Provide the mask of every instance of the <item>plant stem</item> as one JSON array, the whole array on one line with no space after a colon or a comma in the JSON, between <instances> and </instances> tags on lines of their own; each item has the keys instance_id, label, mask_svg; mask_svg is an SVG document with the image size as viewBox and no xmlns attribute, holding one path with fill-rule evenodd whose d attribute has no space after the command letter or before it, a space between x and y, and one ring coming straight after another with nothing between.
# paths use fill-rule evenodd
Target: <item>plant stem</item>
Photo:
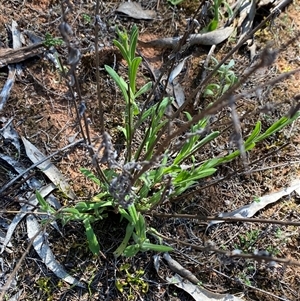
<instances>
[{"instance_id":1,"label":"plant stem","mask_svg":"<svg viewBox=\"0 0 300 301\"><path fill-rule=\"evenodd\" d=\"M97 94L99 110L100 120L100 131L102 135L104 132L104 111L102 99L100 92L100 83L99 64L99 47L98 43L99 39L99 26L98 22L99 18L99 14L100 0L96 0L95 17L95 52L96 72L96 78Z\"/></svg>"}]
</instances>

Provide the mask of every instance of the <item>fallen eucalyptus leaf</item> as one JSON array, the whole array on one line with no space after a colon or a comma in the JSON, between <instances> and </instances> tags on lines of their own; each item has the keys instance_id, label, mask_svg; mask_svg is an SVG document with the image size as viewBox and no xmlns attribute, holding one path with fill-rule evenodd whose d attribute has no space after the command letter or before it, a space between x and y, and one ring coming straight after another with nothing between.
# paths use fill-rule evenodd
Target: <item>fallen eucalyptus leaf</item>
<instances>
[{"instance_id":1,"label":"fallen eucalyptus leaf","mask_svg":"<svg viewBox=\"0 0 300 301\"><path fill-rule=\"evenodd\" d=\"M69 284L78 286L82 288L86 288L85 284L79 281L72 276L67 273L62 265L56 261L55 257L50 248L48 243L47 238L44 233L40 230L39 224L36 218L31 214L26 217L27 231L29 239L33 239L36 235L36 237L33 241L33 246L35 250L43 261L44 264L58 277Z\"/></svg>"},{"instance_id":2,"label":"fallen eucalyptus leaf","mask_svg":"<svg viewBox=\"0 0 300 301\"><path fill-rule=\"evenodd\" d=\"M22 71L22 70L19 63L15 65L8 65L8 77L2 90L0 96L0 111L2 111L9 97L11 89L12 89L15 79L16 71L19 75ZM18 28L18 26L17 22L13 20L11 28L13 44L13 49L17 49L21 47L22 46L21 39L21 34Z\"/></svg>"},{"instance_id":3,"label":"fallen eucalyptus leaf","mask_svg":"<svg viewBox=\"0 0 300 301\"><path fill-rule=\"evenodd\" d=\"M10 254L11 253L13 252L9 249L7 248L11 248L13 247L11 243L9 241L6 246L3 247L3 242L4 244L6 234L0 229L0 246L2 250L2 248L5 249L6 252Z\"/></svg>"},{"instance_id":4,"label":"fallen eucalyptus leaf","mask_svg":"<svg viewBox=\"0 0 300 301\"><path fill-rule=\"evenodd\" d=\"M10 156L0 153L0 162L3 161L11 167L12 171L13 170L18 174L23 174L23 178L25 178L29 175L28 174L23 172L26 170L22 164L21 163ZM26 183L30 188L35 190L40 188L41 187L41 183L37 179L33 177L26 181Z\"/></svg>"},{"instance_id":5,"label":"fallen eucalyptus leaf","mask_svg":"<svg viewBox=\"0 0 300 301\"><path fill-rule=\"evenodd\" d=\"M153 256L153 259L154 267L157 273L159 273L160 265L160 255L157 254Z\"/></svg>"},{"instance_id":6,"label":"fallen eucalyptus leaf","mask_svg":"<svg viewBox=\"0 0 300 301\"><path fill-rule=\"evenodd\" d=\"M183 68L188 57L185 58L174 68L170 74L169 79L169 83L173 83L174 79L180 74Z\"/></svg>"},{"instance_id":7,"label":"fallen eucalyptus leaf","mask_svg":"<svg viewBox=\"0 0 300 301\"><path fill-rule=\"evenodd\" d=\"M51 181L61 189L61 191L65 193L69 198L73 199L77 198L67 182L63 174L52 164L50 160L46 160L46 161L42 163L37 166ZM25 138L21 136L28 158L34 163L36 163L40 161L45 158L44 154L37 149L34 145Z\"/></svg>"},{"instance_id":8,"label":"fallen eucalyptus leaf","mask_svg":"<svg viewBox=\"0 0 300 301\"><path fill-rule=\"evenodd\" d=\"M8 76L8 77L6 81L0 94L0 111L2 111L8 99L15 80L16 69L14 66L10 65L8 65L8 71L9 69Z\"/></svg>"},{"instance_id":9,"label":"fallen eucalyptus leaf","mask_svg":"<svg viewBox=\"0 0 300 301\"><path fill-rule=\"evenodd\" d=\"M242 40L246 34L252 30L254 18L256 13L256 2L251 0L248 0L243 2L241 7L240 8L240 16L238 22L238 28L240 28L241 34L239 39L238 42Z\"/></svg>"},{"instance_id":10,"label":"fallen eucalyptus leaf","mask_svg":"<svg viewBox=\"0 0 300 301\"><path fill-rule=\"evenodd\" d=\"M0 254L2 254L6 247L9 243L13 234L15 229L21 220L38 205L38 201L35 195L34 195L28 200L28 204L22 206L20 212L16 214L8 228L4 239L2 243L2 248L1 246ZM40 189L40 194L44 197L51 193L56 187L51 183L51 184L47 185Z\"/></svg>"},{"instance_id":11,"label":"fallen eucalyptus leaf","mask_svg":"<svg viewBox=\"0 0 300 301\"><path fill-rule=\"evenodd\" d=\"M169 95L169 96L174 97L174 101L172 103L177 109L183 105L185 100L185 96L183 87L182 87L177 78L177 77L181 72L184 66L186 61L189 57L186 57L174 68L170 74L168 82L167 91Z\"/></svg>"},{"instance_id":12,"label":"fallen eucalyptus leaf","mask_svg":"<svg viewBox=\"0 0 300 301\"><path fill-rule=\"evenodd\" d=\"M262 209L268 205L277 201L282 198L282 197L290 194L295 191L297 191L296 192L300 190L300 182L299 180L291 183L291 186L283 189L277 192L258 198L253 202L250 204L241 207L231 212L223 212L218 215L218 217L227 217L248 218L254 216L258 211ZM225 221L211 221L208 225L206 229L206 230L212 225L224 222Z\"/></svg>"},{"instance_id":13,"label":"fallen eucalyptus leaf","mask_svg":"<svg viewBox=\"0 0 300 301\"><path fill-rule=\"evenodd\" d=\"M163 257L167 262L171 270L176 273L180 275L191 282L192 283L196 284L200 282L197 278L193 273L186 269L169 255L169 253L165 253L164 252Z\"/></svg>"},{"instance_id":14,"label":"fallen eucalyptus leaf","mask_svg":"<svg viewBox=\"0 0 300 301\"><path fill-rule=\"evenodd\" d=\"M9 299L8 301L16 301L20 300L20 298L23 292L23 289L20 290Z\"/></svg>"},{"instance_id":15,"label":"fallen eucalyptus leaf","mask_svg":"<svg viewBox=\"0 0 300 301\"><path fill-rule=\"evenodd\" d=\"M173 91L174 99L173 104L177 109L183 105L185 101L185 97L184 90L180 83L178 82L174 83L173 84ZM175 103L176 101L176 105Z\"/></svg>"},{"instance_id":16,"label":"fallen eucalyptus leaf","mask_svg":"<svg viewBox=\"0 0 300 301\"><path fill-rule=\"evenodd\" d=\"M296 186L297 188L296 187L295 191L298 197L300 197L300 178L295 178L297 179L292 180L291 184L292 186Z\"/></svg>"},{"instance_id":17,"label":"fallen eucalyptus leaf","mask_svg":"<svg viewBox=\"0 0 300 301\"><path fill-rule=\"evenodd\" d=\"M18 152L18 156L20 153L20 149L19 136L16 130L14 129L13 124L12 122L13 118L10 118L10 119L3 127L0 131L0 133L3 137L3 138L7 140L12 144L14 145Z\"/></svg>"},{"instance_id":18,"label":"fallen eucalyptus leaf","mask_svg":"<svg viewBox=\"0 0 300 301\"><path fill-rule=\"evenodd\" d=\"M153 20L156 16L156 12L152 10L144 10L139 3L135 2L122 2L116 10L116 12L120 13L132 18L140 20Z\"/></svg>"},{"instance_id":19,"label":"fallen eucalyptus leaf","mask_svg":"<svg viewBox=\"0 0 300 301\"><path fill-rule=\"evenodd\" d=\"M176 274L172 277L167 277L166 279L170 284L174 284L175 286L184 290L185 291L197 301L242 301L244 300L240 298L229 294L220 294L211 292L203 288L198 285L196 285L187 280L184 280L180 275Z\"/></svg>"},{"instance_id":20,"label":"fallen eucalyptus leaf","mask_svg":"<svg viewBox=\"0 0 300 301\"><path fill-rule=\"evenodd\" d=\"M201 34L194 34L190 35L187 41L187 46L189 47L195 45L205 45L210 46L218 44L224 41L233 33L234 27L227 27L219 29L213 31ZM178 47L179 43L183 36L177 37L164 38L146 42L139 40L139 44L143 47L166 48L174 48Z\"/></svg>"}]
</instances>

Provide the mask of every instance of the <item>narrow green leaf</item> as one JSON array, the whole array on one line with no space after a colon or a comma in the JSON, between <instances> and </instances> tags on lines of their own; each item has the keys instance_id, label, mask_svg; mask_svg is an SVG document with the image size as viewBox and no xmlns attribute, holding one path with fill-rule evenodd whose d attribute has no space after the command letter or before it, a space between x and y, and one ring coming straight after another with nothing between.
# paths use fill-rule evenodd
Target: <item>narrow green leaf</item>
<instances>
[{"instance_id":1,"label":"narrow green leaf","mask_svg":"<svg viewBox=\"0 0 300 301\"><path fill-rule=\"evenodd\" d=\"M76 215L80 215L80 213L77 209L73 208L67 208L69 207L61 209L61 212L70 213Z\"/></svg>"},{"instance_id":2,"label":"narrow green leaf","mask_svg":"<svg viewBox=\"0 0 300 301\"><path fill-rule=\"evenodd\" d=\"M100 208L112 206L112 201L104 201L94 202L89 201L85 202L80 202L76 203L75 208L81 212L92 210L95 210Z\"/></svg>"},{"instance_id":3,"label":"narrow green leaf","mask_svg":"<svg viewBox=\"0 0 300 301\"><path fill-rule=\"evenodd\" d=\"M204 170L206 169L215 167L219 162L219 158L213 158L208 160L200 166L197 168L200 170Z\"/></svg>"},{"instance_id":4,"label":"narrow green leaf","mask_svg":"<svg viewBox=\"0 0 300 301\"><path fill-rule=\"evenodd\" d=\"M142 246L142 251L146 251L151 250L158 252L168 252L173 251L173 248L168 246L153 244L148 242L144 242Z\"/></svg>"},{"instance_id":5,"label":"narrow green leaf","mask_svg":"<svg viewBox=\"0 0 300 301\"><path fill-rule=\"evenodd\" d=\"M254 142L255 139L259 134L261 130L261 123L262 122L258 121L255 126L255 127L250 136L249 136L245 142L245 144Z\"/></svg>"},{"instance_id":6,"label":"narrow green leaf","mask_svg":"<svg viewBox=\"0 0 300 301\"><path fill-rule=\"evenodd\" d=\"M121 215L121 219L125 218L129 223L133 225L133 220L129 213L123 208L119 208L119 212Z\"/></svg>"},{"instance_id":7,"label":"narrow green leaf","mask_svg":"<svg viewBox=\"0 0 300 301\"><path fill-rule=\"evenodd\" d=\"M186 116L189 122L190 121L192 120L192 117L190 113L186 111L184 113Z\"/></svg>"},{"instance_id":8,"label":"narrow green leaf","mask_svg":"<svg viewBox=\"0 0 300 301\"><path fill-rule=\"evenodd\" d=\"M135 57L131 62L129 66L128 67L129 78L130 86L131 90L134 96L136 93L136 78L138 70L138 68L142 60L142 58L140 57Z\"/></svg>"},{"instance_id":9,"label":"narrow green leaf","mask_svg":"<svg viewBox=\"0 0 300 301\"><path fill-rule=\"evenodd\" d=\"M122 281L118 279L116 279L115 284L116 288L122 293L124 292L124 287L123 289L124 285L123 281ZM125 285L126 287L126 284Z\"/></svg>"},{"instance_id":10,"label":"narrow green leaf","mask_svg":"<svg viewBox=\"0 0 300 301\"><path fill-rule=\"evenodd\" d=\"M136 98L143 94L147 92L151 89L152 85L152 82L149 82L147 83L142 87L140 89L135 95L135 99Z\"/></svg>"},{"instance_id":11,"label":"narrow green leaf","mask_svg":"<svg viewBox=\"0 0 300 301\"><path fill-rule=\"evenodd\" d=\"M216 30L218 26L219 21L215 19L213 19L209 24L207 28L207 29L209 32L212 31Z\"/></svg>"},{"instance_id":12,"label":"narrow green leaf","mask_svg":"<svg viewBox=\"0 0 300 301\"><path fill-rule=\"evenodd\" d=\"M155 105L154 107L150 107L150 108L143 112L143 114L141 118L141 122L143 122L149 117L152 115L154 110L155 110Z\"/></svg>"},{"instance_id":13,"label":"narrow green leaf","mask_svg":"<svg viewBox=\"0 0 300 301\"><path fill-rule=\"evenodd\" d=\"M113 253L115 258L117 258L122 255L132 235L134 229L134 225L133 225L129 223L126 228L126 233L124 238L120 245Z\"/></svg>"},{"instance_id":14,"label":"narrow green leaf","mask_svg":"<svg viewBox=\"0 0 300 301\"><path fill-rule=\"evenodd\" d=\"M232 160L240 155L240 151L238 150L235 151L223 157L218 159L218 163L217 165L221 164L226 163ZM245 151L248 151L254 148L255 147L255 143L248 143L250 144L245 144Z\"/></svg>"},{"instance_id":15,"label":"narrow green leaf","mask_svg":"<svg viewBox=\"0 0 300 301\"><path fill-rule=\"evenodd\" d=\"M99 186L101 186L101 183L99 179L89 170L84 168L81 168L79 169L82 174L90 180L97 184Z\"/></svg>"},{"instance_id":16,"label":"narrow green leaf","mask_svg":"<svg viewBox=\"0 0 300 301\"><path fill-rule=\"evenodd\" d=\"M120 89L127 104L129 100L127 92L127 85L123 78L122 78L116 73L114 69L107 65L105 65L105 69L109 74L115 82Z\"/></svg>"},{"instance_id":17,"label":"narrow green leaf","mask_svg":"<svg viewBox=\"0 0 300 301\"><path fill-rule=\"evenodd\" d=\"M149 194L150 190L150 186L147 186L145 183L140 190L139 193L140 199L142 200L147 198Z\"/></svg>"},{"instance_id":18,"label":"narrow green leaf","mask_svg":"<svg viewBox=\"0 0 300 301\"><path fill-rule=\"evenodd\" d=\"M143 241L146 239L146 225L145 220L142 214L139 214L139 218L135 228L136 229L136 233L140 240Z\"/></svg>"},{"instance_id":19,"label":"narrow green leaf","mask_svg":"<svg viewBox=\"0 0 300 301\"><path fill-rule=\"evenodd\" d=\"M182 171L173 181L174 185L182 185L186 183L210 176L214 173L215 173L216 169L214 168L207 168L207 169L199 171L200 170L196 170L192 172L192 174L186 171Z\"/></svg>"},{"instance_id":20,"label":"narrow green leaf","mask_svg":"<svg viewBox=\"0 0 300 301\"><path fill-rule=\"evenodd\" d=\"M136 255L139 251L139 246L137 245L131 245L127 247L126 247L123 253L124 256L127 257L132 257Z\"/></svg>"},{"instance_id":21,"label":"narrow green leaf","mask_svg":"<svg viewBox=\"0 0 300 301\"><path fill-rule=\"evenodd\" d=\"M153 185L155 185L155 184L160 182L161 181L163 176L165 173L165 167L166 169L165 164L166 166L168 160L168 156L166 153L163 157L160 165L161 167L156 170L154 176L153 181Z\"/></svg>"},{"instance_id":22,"label":"narrow green leaf","mask_svg":"<svg viewBox=\"0 0 300 301\"><path fill-rule=\"evenodd\" d=\"M199 136L197 135L193 137L189 138L189 139L182 149L175 158L173 163L176 165L180 164L180 163L188 158L192 154L211 141L218 137L220 133L217 131L211 133L199 141L197 141L198 139ZM198 142L195 143L195 140Z\"/></svg>"},{"instance_id":23,"label":"narrow green leaf","mask_svg":"<svg viewBox=\"0 0 300 301\"><path fill-rule=\"evenodd\" d=\"M285 116L280 119L277 121L272 125L261 135L256 139L256 142L262 141L263 140L275 133L279 131L284 127L288 125L298 118L300 114L300 112L298 112L291 118L289 118Z\"/></svg>"},{"instance_id":24,"label":"narrow green leaf","mask_svg":"<svg viewBox=\"0 0 300 301\"><path fill-rule=\"evenodd\" d=\"M138 29L136 25L134 24L131 31L130 40L130 46L129 53L131 61L134 59L135 55L136 48L137 44L138 36Z\"/></svg>"},{"instance_id":25,"label":"narrow green leaf","mask_svg":"<svg viewBox=\"0 0 300 301\"><path fill-rule=\"evenodd\" d=\"M128 210L130 217L131 215L133 225L136 225L138 221L139 217L139 216L138 212L137 212L134 204L133 204L129 206L127 210Z\"/></svg>"},{"instance_id":26,"label":"narrow green leaf","mask_svg":"<svg viewBox=\"0 0 300 301\"><path fill-rule=\"evenodd\" d=\"M100 250L100 248L99 243L95 234L90 223L89 219L85 219L83 222L85 227L87 240L88 240L89 249L91 250L94 255L98 255Z\"/></svg>"},{"instance_id":27,"label":"narrow green leaf","mask_svg":"<svg viewBox=\"0 0 300 301\"><path fill-rule=\"evenodd\" d=\"M121 53L123 58L126 60L127 64L130 64L130 59L128 53L128 52L125 48L119 41L115 40L113 40L114 45L119 49Z\"/></svg>"},{"instance_id":28,"label":"narrow green leaf","mask_svg":"<svg viewBox=\"0 0 300 301\"><path fill-rule=\"evenodd\" d=\"M56 213L55 212L55 211L45 200L38 190L36 190L36 197L39 203L42 210L46 212Z\"/></svg>"}]
</instances>

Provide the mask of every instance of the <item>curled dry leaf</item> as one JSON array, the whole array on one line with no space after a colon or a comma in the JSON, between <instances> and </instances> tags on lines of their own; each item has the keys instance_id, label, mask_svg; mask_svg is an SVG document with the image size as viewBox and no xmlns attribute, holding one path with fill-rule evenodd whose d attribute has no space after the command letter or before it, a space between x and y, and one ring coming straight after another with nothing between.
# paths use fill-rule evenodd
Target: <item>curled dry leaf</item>
<instances>
[{"instance_id":1,"label":"curled dry leaf","mask_svg":"<svg viewBox=\"0 0 300 301\"><path fill-rule=\"evenodd\" d=\"M77 198L67 182L63 174L52 164L50 160L47 160L37 166L46 176L66 194L69 198L73 199ZM27 138L22 137L22 140L28 157L33 163L37 163L45 158L44 154L37 149L33 144L26 139Z\"/></svg>"},{"instance_id":2,"label":"curled dry leaf","mask_svg":"<svg viewBox=\"0 0 300 301\"><path fill-rule=\"evenodd\" d=\"M232 33L235 27L227 27L219 29L207 33L199 34L193 34L189 36L187 43L188 47L195 45L204 45L209 46L218 44L226 40ZM139 40L139 44L143 47L166 48L174 48L178 47L179 43L183 36L173 37L159 39L147 42L142 42L144 41Z\"/></svg>"},{"instance_id":3,"label":"curled dry leaf","mask_svg":"<svg viewBox=\"0 0 300 301\"><path fill-rule=\"evenodd\" d=\"M171 270L176 273L187 279L191 282L196 284L200 282L197 278L193 273L186 269L169 255L169 253L164 253L163 257L167 262Z\"/></svg>"},{"instance_id":4,"label":"curled dry leaf","mask_svg":"<svg viewBox=\"0 0 300 301\"><path fill-rule=\"evenodd\" d=\"M288 195L295 191L297 192L300 191L300 183L299 178L298 180L294 180L291 184L291 186L283 189L277 192L270 194L264 196L256 199L255 201L250 204L241 207L231 212L223 212L218 215L218 217L227 217L248 218L254 216L258 211L266 207L266 206L279 200L284 196ZM225 221L211 221L208 225L206 230L212 225L224 222Z\"/></svg>"},{"instance_id":5,"label":"curled dry leaf","mask_svg":"<svg viewBox=\"0 0 300 301\"><path fill-rule=\"evenodd\" d=\"M186 57L174 68L170 74L167 89L169 96L174 97L175 100L172 103L177 109L183 105L185 100L185 95L184 90L179 81L177 77L181 72L184 66L186 61L189 57Z\"/></svg>"},{"instance_id":6,"label":"curled dry leaf","mask_svg":"<svg viewBox=\"0 0 300 301\"><path fill-rule=\"evenodd\" d=\"M199 286L194 284L189 281L182 278L177 274L172 277L167 277L167 281L172 284L173 284L179 288L183 289L185 291L195 299L193 300L200 301L242 301L244 300L240 298L229 294L220 294L211 292Z\"/></svg>"},{"instance_id":7,"label":"curled dry leaf","mask_svg":"<svg viewBox=\"0 0 300 301\"><path fill-rule=\"evenodd\" d=\"M10 143L14 145L18 152L18 157L20 153L20 147L19 136L17 132L14 128L12 121L13 121L13 118L10 118L10 119L3 127L0 131L0 135L2 135L4 139L8 140Z\"/></svg>"},{"instance_id":8,"label":"curled dry leaf","mask_svg":"<svg viewBox=\"0 0 300 301\"><path fill-rule=\"evenodd\" d=\"M23 289L20 290L9 299L8 301L17 301L22 300L20 298L23 292Z\"/></svg>"},{"instance_id":9,"label":"curled dry leaf","mask_svg":"<svg viewBox=\"0 0 300 301\"><path fill-rule=\"evenodd\" d=\"M27 231L29 239L33 239L34 238L33 242L33 246L35 250L43 261L46 266L58 277L64 281L72 285L75 285L80 287L85 288L85 284L79 281L72 276L67 273L62 265L56 261L55 257L50 248L48 243L47 238L44 232L40 230L39 224L36 218L31 214L26 217Z\"/></svg>"},{"instance_id":10,"label":"curled dry leaf","mask_svg":"<svg viewBox=\"0 0 300 301\"><path fill-rule=\"evenodd\" d=\"M1 247L0 254L3 253L3 252L8 245L11 239L15 229L21 220L31 211L38 205L38 200L37 200L35 195L32 196L32 197L28 199L28 204L24 205L21 207L21 211L17 214L15 216L10 224L8 228L4 239ZM45 197L51 193L55 188L55 187L52 183L50 184L45 186L40 189L39 191L43 198L44 197Z\"/></svg>"},{"instance_id":11,"label":"curled dry leaf","mask_svg":"<svg viewBox=\"0 0 300 301\"><path fill-rule=\"evenodd\" d=\"M16 72L21 70L20 66L19 65L13 66L15 65L8 65L8 69L9 71L7 80L1 92L0 97L0 111L2 111L9 97L10 93L11 90L14 84ZM13 44L13 49L15 50L21 48L22 44L20 40L21 34L18 28L18 24L13 19L11 28Z\"/></svg>"},{"instance_id":12,"label":"curled dry leaf","mask_svg":"<svg viewBox=\"0 0 300 301\"><path fill-rule=\"evenodd\" d=\"M144 10L139 3L135 2L124 2L120 4L120 5L116 10L117 13L120 13L132 18L139 20L153 20L156 16L156 12L152 10Z\"/></svg>"},{"instance_id":13,"label":"curled dry leaf","mask_svg":"<svg viewBox=\"0 0 300 301\"><path fill-rule=\"evenodd\" d=\"M7 79L0 94L0 111L2 111L8 99L15 80L16 68L13 66L8 65L8 70L9 70Z\"/></svg>"}]
</instances>

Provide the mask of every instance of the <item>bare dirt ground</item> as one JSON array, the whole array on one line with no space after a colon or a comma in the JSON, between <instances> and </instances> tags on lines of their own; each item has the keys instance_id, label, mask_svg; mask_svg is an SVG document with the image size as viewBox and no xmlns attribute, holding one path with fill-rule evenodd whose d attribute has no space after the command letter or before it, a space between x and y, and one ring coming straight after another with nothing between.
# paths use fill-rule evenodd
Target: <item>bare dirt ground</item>
<instances>
[{"instance_id":1,"label":"bare dirt ground","mask_svg":"<svg viewBox=\"0 0 300 301\"><path fill-rule=\"evenodd\" d=\"M112 214L96 227L103 256L93 257L88 249L82 225L73 223L62 228L63 237L54 230L49 231L49 243L58 260L70 273L89 285L89 289L72 287L57 278L43 264L32 247L22 263L13 286L7 293L7 300L16 292L21 291L20 300L194 300L190 295L165 282L165 277L173 273L165 266L161 266L160 275L155 272L152 253L143 253L131 259L115 259L112 254L124 236L124 226L116 215ZM299 120L265 141L249 155L250 162L263 158L260 162L251 166L251 173L240 173L207 188L203 187L241 167L239 161L234 161L220 168L214 178L200 183L197 193L189 191L183 197L160 209L160 213L176 213L216 215L221 212L234 210L253 201L256 197L279 190L290 184L291 180L300 177L300 137ZM22 73L17 76L8 101L0 115L3 126L12 116L14 127L20 136L24 136L46 155L61 149L80 136L71 97L64 79L52 63L41 56L31 58L22 63ZM172 244L176 249L172 256L199 279L204 287L212 292L236 294L247 300L300 300L300 267L281 264L270 267L263 263L249 259L231 258L213 253L197 251L179 244ZM149 223L167 237L203 246L208 243L225 250L241 249L246 252L264 249L279 257L300 261L300 251L299 228L294 226L246 223L219 224L205 232L206 226L195 220L175 219L165 219L148 215ZM97 99L93 52L90 48L94 38L93 20L86 17L94 15L94 1L73 1L74 9L69 21L72 26L77 43L83 54L78 71L82 95L86 103L93 141L98 142L100 135L100 120ZM59 1L52 0L34 1L10 1L0 0L0 48L12 47L8 27L13 20L17 22L20 29L31 31L43 39L48 32L54 37L60 37L58 29L61 17L61 7ZM139 21L114 14L120 1L105 1L101 15L109 26L122 25L128 28L136 22L140 30L140 40L147 41L157 38L183 34L186 27L186 21L198 6L198 1L184 1L181 6L173 7L162 1L140 1L144 8L157 10L158 16L154 21ZM100 35L100 41L104 46L100 54L101 77L100 81L101 95L104 100L104 122L114 141L115 147L121 157L124 149L124 141L118 127L123 121L124 104L115 86L103 68L104 64L116 65L121 73L125 66L111 43L115 35L113 30L108 30L105 35ZM250 128L261 114L257 109L271 102L275 107L274 113L265 115L263 128L267 128L275 119L284 115L296 103L295 96L299 94L299 73L271 87L264 87L259 103L252 97L239 101L239 113L251 111L244 119L243 126ZM80 167L91 168L91 159L86 148L78 146L54 157L52 161L69 180L78 198L87 199L95 193L96 187L79 172ZM300 30L300 1L294 1L268 26L255 34L257 53L270 42L278 49ZM245 88L261 84L284 72L298 68L300 63L300 45L298 40L281 52L273 66L252 75L246 83ZM190 55L182 81L187 98L200 82L202 66L210 47L206 46L195 46L190 50ZM257 214L257 218L281 220L300 220L299 196L291 195L278 202L269 206ZM5 264L0 279L0 287L27 248L28 242L25 226L21 224L13 236L11 251L1 254ZM149 285L148 293L143 293L139 286L126 287L121 294L115 287L115 279L126 279L126 274L120 267L128 262L131 274L136 275L138 270L143 270L142 280ZM1 198L1 220L9 224L15 214L3 212L21 209L15 199L19 188L15 187ZM165 50L139 47L141 54L153 68L158 69L167 59L169 52ZM249 52L244 46L233 57L235 74L240 75L250 65ZM236 39L230 39L216 47L214 56L219 60L235 45ZM206 156L218 155L227 149L217 147L197 156L200 161ZM2 139L0 143L0 152L13 156L15 150ZM0 182L3 186L10 179L4 164L0 171ZM144 64L140 71L139 85L144 84L144 78L151 77ZM0 87L4 85L9 70L5 67L0 69ZM268 7L262 7L257 14L257 23L268 15ZM64 61L66 56L66 49L64 45L55 47ZM23 148L20 160L26 167L30 165ZM226 129L227 112L221 111L219 118L225 120L222 128ZM210 100L202 99L198 108L189 108L190 112L208 104ZM61 198L62 205L69 201Z\"/></svg>"}]
</instances>

